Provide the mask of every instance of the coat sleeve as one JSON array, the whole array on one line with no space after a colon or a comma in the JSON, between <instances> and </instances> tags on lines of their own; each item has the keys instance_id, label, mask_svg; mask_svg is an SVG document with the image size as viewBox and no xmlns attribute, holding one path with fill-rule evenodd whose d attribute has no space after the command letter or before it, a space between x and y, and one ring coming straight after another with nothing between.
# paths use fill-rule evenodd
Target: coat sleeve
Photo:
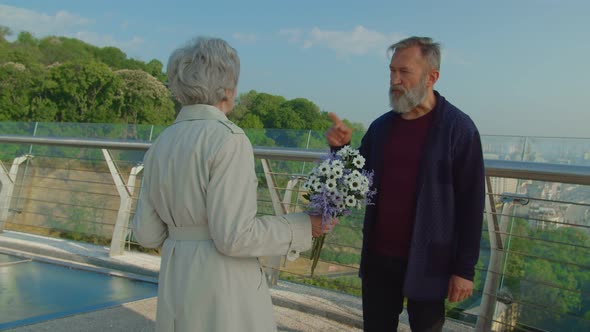
<instances>
[{"instance_id":1,"label":"coat sleeve","mask_svg":"<svg viewBox=\"0 0 590 332\"><path fill-rule=\"evenodd\" d=\"M464 130L458 135L459 139L456 144L453 168L456 220L455 245L456 251L452 273L466 279L473 280L475 272L474 270L479 256L480 244L482 232L485 192L485 174L480 135L473 124L473 129Z\"/></svg>"},{"instance_id":2,"label":"coat sleeve","mask_svg":"<svg viewBox=\"0 0 590 332\"><path fill-rule=\"evenodd\" d=\"M140 245L147 248L157 248L161 246L168 236L167 227L160 217L157 213L150 201L150 196L148 191L151 186L148 183L150 174L144 173L139 197L135 214L132 223L133 235ZM149 158L149 151L146 155L146 159ZM143 169L145 173L147 170Z\"/></svg>"},{"instance_id":3,"label":"coat sleeve","mask_svg":"<svg viewBox=\"0 0 590 332\"><path fill-rule=\"evenodd\" d=\"M212 238L218 250L227 256L246 257L252 257L285 255L292 260L298 257L299 253L311 247L311 222L308 214L289 214L282 216L269 216L257 217L257 180L254 168L254 160L252 147L246 135L230 135L218 152L214 154L209 162L210 171L207 192L207 209L208 223Z\"/></svg>"}]
</instances>

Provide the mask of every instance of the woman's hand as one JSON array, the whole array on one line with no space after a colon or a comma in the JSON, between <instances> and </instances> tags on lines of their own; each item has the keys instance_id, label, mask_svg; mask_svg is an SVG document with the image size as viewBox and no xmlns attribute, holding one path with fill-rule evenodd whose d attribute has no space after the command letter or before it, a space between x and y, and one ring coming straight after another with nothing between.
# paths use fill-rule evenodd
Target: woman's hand
<instances>
[{"instance_id":1,"label":"woman's hand","mask_svg":"<svg viewBox=\"0 0 590 332\"><path fill-rule=\"evenodd\" d=\"M330 232L335 225L339 223L339 220L336 218L330 219L326 221L324 225L322 225L322 217L320 216L310 215L311 220L312 224L312 236L314 237L318 237L322 235Z\"/></svg>"}]
</instances>

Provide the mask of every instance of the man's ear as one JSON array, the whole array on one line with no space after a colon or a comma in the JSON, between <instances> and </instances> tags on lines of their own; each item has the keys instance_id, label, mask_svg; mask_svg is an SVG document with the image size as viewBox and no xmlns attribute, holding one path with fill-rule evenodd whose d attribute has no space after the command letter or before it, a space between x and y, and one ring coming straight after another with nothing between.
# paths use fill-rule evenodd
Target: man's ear
<instances>
[{"instance_id":1,"label":"man's ear","mask_svg":"<svg viewBox=\"0 0 590 332\"><path fill-rule=\"evenodd\" d=\"M439 79L440 73L438 70L432 69L427 76L426 85L432 88L437 81Z\"/></svg>"}]
</instances>

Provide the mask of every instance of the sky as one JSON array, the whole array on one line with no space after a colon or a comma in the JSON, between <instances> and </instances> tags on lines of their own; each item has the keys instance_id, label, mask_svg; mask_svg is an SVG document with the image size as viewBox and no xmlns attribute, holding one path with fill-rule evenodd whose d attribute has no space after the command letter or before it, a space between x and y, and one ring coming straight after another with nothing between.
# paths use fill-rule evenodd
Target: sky
<instances>
[{"instance_id":1,"label":"sky","mask_svg":"<svg viewBox=\"0 0 590 332\"><path fill-rule=\"evenodd\" d=\"M113 1L66 0L10 1L0 0L0 25L8 26L13 32L28 31L38 38L50 35L74 37L95 45L120 47L130 57L146 61L156 58L166 66L168 57L175 48L200 35L223 38L237 49L242 62L238 94L253 90L283 96L288 99L302 97L311 100L323 111L331 111L346 119L367 125L388 110L389 62L388 46L403 38L411 36L428 36L442 44L442 60L440 78L434 88L472 118L483 135L545 136L550 137L590 137L590 113L586 95L590 73L590 18L590 1L581 0L413 1L350 1L346 0L248 1L123 0Z\"/></svg>"}]
</instances>

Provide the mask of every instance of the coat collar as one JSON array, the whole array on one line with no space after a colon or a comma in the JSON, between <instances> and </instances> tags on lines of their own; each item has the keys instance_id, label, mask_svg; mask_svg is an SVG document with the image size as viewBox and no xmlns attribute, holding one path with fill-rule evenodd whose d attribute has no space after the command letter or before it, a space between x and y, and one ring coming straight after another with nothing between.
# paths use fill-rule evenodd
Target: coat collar
<instances>
[{"instance_id":1,"label":"coat collar","mask_svg":"<svg viewBox=\"0 0 590 332\"><path fill-rule=\"evenodd\" d=\"M228 121L228 119L224 113L214 106L202 104L191 105L183 106L174 122L174 123L178 123L183 121L200 120L213 120Z\"/></svg>"}]
</instances>

